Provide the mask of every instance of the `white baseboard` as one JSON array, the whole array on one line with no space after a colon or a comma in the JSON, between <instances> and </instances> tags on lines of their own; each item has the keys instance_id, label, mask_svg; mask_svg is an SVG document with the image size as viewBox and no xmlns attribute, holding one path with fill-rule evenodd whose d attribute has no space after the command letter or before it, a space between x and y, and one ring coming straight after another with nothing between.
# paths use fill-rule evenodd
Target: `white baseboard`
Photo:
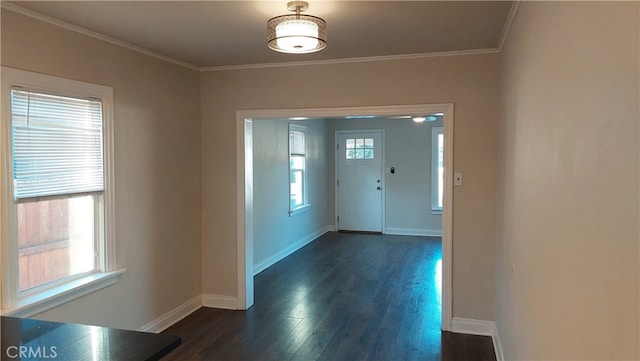
<instances>
[{"instance_id":1,"label":"white baseboard","mask_svg":"<svg viewBox=\"0 0 640 361\"><path fill-rule=\"evenodd\" d=\"M400 228L392 228L386 227L384 231L385 234L394 235L422 236L442 237L442 230L438 229L422 229Z\"/></svg>"},{"instance_id":2,"label":"white baseboard","mask_svg":"<svg viewBox=\"0 0 640 361\"><path fill-rule=\"evenodd\" d=\"M253 272L254 276L258 274L271 266L281 260L328 232L335 228L335 226L325 226L291 245L273 255L273 256L267 258L254 265Z\"/></svg>"},{"instance_id":3,"label":"white baseboard","mask_svg":"<svg viewBox=\"0 0 640 361\"><path fill-rule=\"evenodd\" d=\"M238 305L238 301L237 297L228 296L224 295L210 294L202 294L202 305L203 307L224 309L235 310L239 309Z\"/></svg>"},{"instance_id":4,"label":"white baseboard","mask_svg":"<svg viewBox=\"0 0 640 361\"><path fill-rule=\"evenodd\" d=\"M452 332L459 333L475 335L488 336L492 336L495 326L494 322L490 321L461 318L454 317L452 320Z\"/></svg>"},{"instance_id":5,"label":"white baseboard","mask_svg":"<svg viewBox=\"0 0 640 361\"><path fill-rule=\"evenodd\" d=\"M158 333L163 331L202 307L202 296L198 295L151 322L141 327L138 331Z\"/></svg>"},{"instance_id":6,"label":"white baseboard","mask_svg":"<svg viewBox=\"0 0 640 361\"><path fill-rule=\"evenodd\" d=\"M500 339L495 322L491 321L460 318L453 317L452 322L452 332L466 334L486 336L490 336L491 337L497 361L504 361L504 358Z\"/></svg>"}]
</instances>

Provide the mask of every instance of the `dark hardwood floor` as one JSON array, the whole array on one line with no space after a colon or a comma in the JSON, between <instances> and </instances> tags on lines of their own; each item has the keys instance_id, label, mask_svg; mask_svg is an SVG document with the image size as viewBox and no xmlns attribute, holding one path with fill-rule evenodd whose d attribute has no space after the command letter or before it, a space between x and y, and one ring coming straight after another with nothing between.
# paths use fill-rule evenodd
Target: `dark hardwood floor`
<instances>
[{"instance_id":1,"label":"dark hardwood floor","mask_svg":"<svg viewBox=\"0 0 640 361\"><path fill-rule=\"evenodd\" d=\"M255 277L255 305L247 311L234 311L202 308L163 332L183 337L183 344L167 356L164 360L470 360L496 360L490 337L462 335L440 331L440 277L441 243L439 238L347 233L328 233Z\"/></svg>"}]
</instances>

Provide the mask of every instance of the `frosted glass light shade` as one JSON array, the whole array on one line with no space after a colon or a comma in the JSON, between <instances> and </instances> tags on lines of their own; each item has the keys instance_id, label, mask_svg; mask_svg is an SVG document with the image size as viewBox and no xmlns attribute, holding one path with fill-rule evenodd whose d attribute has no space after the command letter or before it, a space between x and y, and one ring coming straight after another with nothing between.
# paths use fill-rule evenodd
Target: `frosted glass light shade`
<instances>
[{"instance_id":1,"label":"frosted glass light shade","mask_svg":"<svg viewBox=\"0 0 640 361\"><path fill-rule=\"evenodd\" d=\"M268 29L268 47L273 50L286 53L300 54L320 51L326 47L326 23L323 19L312 16L295 14L297 15L283 15L270 19L267 24Z\"/></svg>"}]
</instances>

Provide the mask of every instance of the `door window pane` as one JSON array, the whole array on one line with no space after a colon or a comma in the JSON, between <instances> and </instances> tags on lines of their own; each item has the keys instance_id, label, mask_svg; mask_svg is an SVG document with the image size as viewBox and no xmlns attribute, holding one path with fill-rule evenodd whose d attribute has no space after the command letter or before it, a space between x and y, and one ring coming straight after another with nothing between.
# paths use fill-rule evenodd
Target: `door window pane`
<instances>
[{"instance_id":1,"label":"door window pane","mask_svg":"<svg viewBox=\"0 0 640 361\"><path fill-rule=\"evenodd\" d=\"M346 139L345 145L346 153L346 159L355 160L367 160L374 159L374 142L373 138L354 138L350 139Z\"/></svg>"}]
</instances>

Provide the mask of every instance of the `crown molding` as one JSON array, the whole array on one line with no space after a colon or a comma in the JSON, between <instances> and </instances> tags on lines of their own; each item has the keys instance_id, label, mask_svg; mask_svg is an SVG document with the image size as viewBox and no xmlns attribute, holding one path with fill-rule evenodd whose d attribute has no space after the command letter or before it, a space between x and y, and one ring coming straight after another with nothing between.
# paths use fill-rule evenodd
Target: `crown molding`
<instances>
[{"instance_id":1,"label":"crown molding","mask_svg":"<svg viewBox=\"0 0 640 361\"><path fill-rule=\"evenodd\" d=\"M30 17L53 25L88 36L137 52L177 65L193 70L199 70L198 66L172 58L132 44L127 42L115 39L110 37L66 22L19 6L11 3L0 1L0 7L4 9Z\"/></svg>"},{"instance_id":2,"label":"crown molding","mask_svg":"<svg viewBox=\"0 0 640 361\"><path fill-rule=\"evenodd\" d=\"M202 72L251 69L272 68L297 66L320 65L340 64L349 63L402 60L454 56L474 55L485 54L494 54L500 51L496 48L489 48L485 49L479 49L455 51L427 53L378 56L350 58L323 60L291 62L254 64L222 66L204 67L198 68Z\"/></svg>"},{"instance_id":3,"label":"crown molding","mask_svg":"<svg viewBox=\"0 0 640 361\"><path fill-rule=\"evenodd\" d=\"M500 53L501 52L505 42L508 37L512 24L516 16L519 7L522 0L517 0L513 2L506 20L502 31L497 49L497 52Z\"/></svg>"}]
</instances>

